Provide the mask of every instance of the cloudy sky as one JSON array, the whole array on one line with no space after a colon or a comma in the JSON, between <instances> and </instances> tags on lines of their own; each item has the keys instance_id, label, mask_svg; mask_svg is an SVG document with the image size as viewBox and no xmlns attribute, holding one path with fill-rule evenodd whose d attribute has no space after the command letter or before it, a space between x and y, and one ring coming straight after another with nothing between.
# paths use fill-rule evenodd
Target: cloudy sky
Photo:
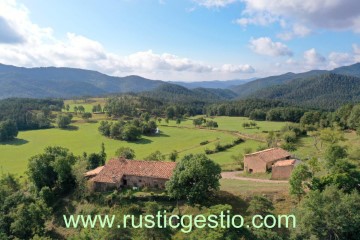
<instances>
[{"instance_id":1,"label":"cloudy sky","mask_svg":"<svg viewBox=\"0 0 360 240\"><path fill-rule=\"evenodd\" d=\"M356 0L178 0L109 0L105 1L93 0L0 0L0 63L29 67L52 66L82 68L96 70L111 75L123 76L134 74L154 79L188 81L242 79L279 74L291 71L300 72L312 69L330 69L360 61L360 1Z\"/></svg>"}]
</instances>

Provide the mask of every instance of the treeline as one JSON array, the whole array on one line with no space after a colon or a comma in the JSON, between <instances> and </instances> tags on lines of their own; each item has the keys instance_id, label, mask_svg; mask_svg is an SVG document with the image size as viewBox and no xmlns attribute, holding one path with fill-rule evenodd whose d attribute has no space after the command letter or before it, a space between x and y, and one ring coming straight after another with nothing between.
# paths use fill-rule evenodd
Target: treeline
<instances>
[{"instance_id":1,"label":"treeline","mask_svg":"<svg viewBox=\"0 0 360 240\"><path fill-rule=\"evenodd\" d=\"M39 99L17 98L10 98L8 99L0 100L0 122L8 120L13 121L16 125L19 131L20 130L39 129L43 128L47 128L51 126L50 121L51 111L59 111L63 108L64 104L63 100L55 99Z\"/></svg>"},{"instance_id":2,"label":"treeline","mask_svg":"<svg viewBox=\"0 0 360 240\"><path fill-rule=\"evenodd\" d=\"M229 102L219 103L209 105L204 108L204 114L211 116L235 116L248 117L252 120L265 121L263 120L274 121L282 121L299 122L301 118L306 111L306 109L304 109L287 105L280 101L274 100L252 99L242 100Z\"/></svg>"}]
</instances>

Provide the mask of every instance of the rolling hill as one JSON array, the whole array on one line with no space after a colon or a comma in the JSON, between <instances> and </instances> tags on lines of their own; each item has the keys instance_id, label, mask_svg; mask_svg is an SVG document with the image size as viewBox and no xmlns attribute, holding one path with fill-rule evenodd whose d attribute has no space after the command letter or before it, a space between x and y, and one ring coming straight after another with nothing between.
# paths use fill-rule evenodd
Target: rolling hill
<instances>
[{"instance_id":1,"label":"rolling hill","mask_svg":"<svg viewBox=\"0 0 360 240\"><path fill-rule=\"evenodd\" d=\"M0 64L0 98L17 97L43 98L50 97L58 97L65 98L77 96L93 96L102 95L110 93L138 92L147 91L156 88L165 83L161 81L151 80L137 76L115 77L110 76L94 71L70 68L57 68L53 67L39 68L24 68Z\"/></svg>"},{"instance_id":2,"label":"rolling hill","mask_svg":"<svg viewBox=\"0 0 360 240\"><path fill-rule=\"evenodd\" d=\"M189 89L185 87L174 84L167 83L162 85L161 85L155 89L141 93L140 95L149 97L169 102L189 102L193 101L206 102L212 102L216 101L229 100L238 96L230 90L226 89L201 88Z\"/></svg>"},{"instance_id":3,"label":"rolling hill","mask_svg":"<svg viewBox=\"0 0 360 240\"><path fill-rule=\"evenodd\" d=\"M296 105L300 106L327 109L334 109L348 102L360 102L360 77L331 73L332 72L323 74L302 79L295 79L282 84L259 90L249 96L249 97L266 99L276 99Z\"/></svg>"},{"instance_id":4,"label":"rolling hill","mask_svg":"<svg viewBox=\"0 0 360 240\"><path fill-rule=\"evenodd\" d=\"M277 76L273 76L257 79L253 81L240 85L235 86L231 88L237 95L238 93L239 98L244 98L248 97L252 95L259 90L271 87L272 86L284 84L289 82L308 78L323 75L321 74L332 73L356 77L360 77L360 62L352 65L340 67L330 71L322 70L314 70L302 73L291 73L291 72Z\"/></svg>"}]
</instances>

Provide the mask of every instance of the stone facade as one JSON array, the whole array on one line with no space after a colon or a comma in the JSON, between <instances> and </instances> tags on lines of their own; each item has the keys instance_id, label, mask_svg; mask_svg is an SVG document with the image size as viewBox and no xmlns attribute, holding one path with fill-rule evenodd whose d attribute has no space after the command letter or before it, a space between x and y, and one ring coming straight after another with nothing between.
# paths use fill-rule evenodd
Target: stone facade
<instances>
[{"instance_id":1,"label":"stone facade","mask_svg":"<svg viewBox=\"0 0 360 240\"><path fill-rule=\"evenodd\" d=\"M165 188L165 184L171 177L176 166L176 163L172 162L152 161L129 160L122 158L118 159L112 159L103 167L88 172L83 175L91 177L89 181L92 185L92 188L96 191L107 191L124 187L138 187L161 188Z\"/></svg>"}]
</instances>

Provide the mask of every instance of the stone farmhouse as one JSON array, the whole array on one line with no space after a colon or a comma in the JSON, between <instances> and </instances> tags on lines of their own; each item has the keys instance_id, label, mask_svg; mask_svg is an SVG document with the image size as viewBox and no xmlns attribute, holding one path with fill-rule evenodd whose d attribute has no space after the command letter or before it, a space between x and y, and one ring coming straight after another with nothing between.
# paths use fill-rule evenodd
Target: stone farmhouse
<instances>
[{"instance_id":1,"label":"stone farmhouse","mask_svg":"<svg viewBox=\"0 0 360 240\"><path fill-rule=\"evenodd\" d=\"M163 188L165 187L165 182L170 179L176 166L176 162L152 161L132 160L128 160L124 158L115 158L108 161L105 165L85 173L85 174L95 191L104 191L126 187L140 187Z\"/></svg>"},{"instance_id":2,"label":"stone farmhouse","mask_svg":"<svg viewBox=\"0 0 360 240\"><path fill-rule=\"evenodd\" d=\"M280 148L272 148L244 155L244 170L249 173L264 173L272 170L272 179L287 179L291 174L293 168L299 161L292 158L290 153Z\"/></svg>"}]
</instances>

